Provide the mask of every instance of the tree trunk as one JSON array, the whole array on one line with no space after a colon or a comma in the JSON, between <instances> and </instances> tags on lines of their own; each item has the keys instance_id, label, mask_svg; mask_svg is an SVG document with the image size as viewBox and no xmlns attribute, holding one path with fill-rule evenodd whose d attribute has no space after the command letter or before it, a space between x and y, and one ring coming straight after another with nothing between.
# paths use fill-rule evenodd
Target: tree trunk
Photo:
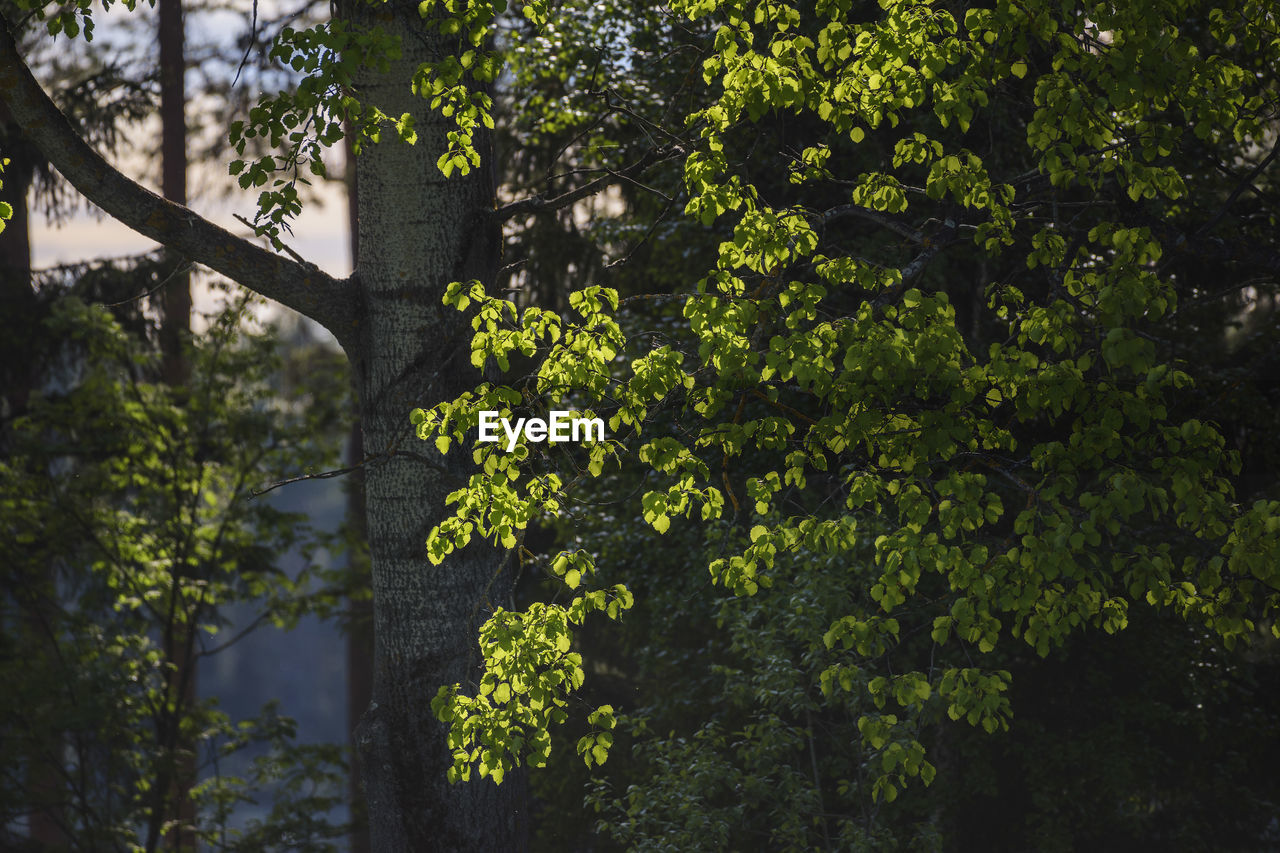
<instances>
[{"instance_id":1,"label":"tree trunk","mask_svg":"<svg viewBox=\"0 0 1280 853\"><path fill-rule=\"evenodd\" d=\"M372 699L374 647L372 604L365 597L353 596L348 600L347 619L347 706L350 742L353 752L358 748L355 729ZM349 837L350 853L372 853L360 760L358 754L352 756L349 781L352 827ZM347 521L351 536L367 542L367 524L365 512L365 480L363 468L357 468L347 476ZM365 552L353 553L348 565L352 573L351 586L363 593L369 586L368 563ZM347 454L350 465L357 466L364 457L362 434L357 418L349 434Z\"/></svg>"},{"instance_id":2,"label":"tree trunk","mask_svg":"<svg viewBox=\"0 0 1280 853\"><path fill-rule=\"evenodd\" d=\"M182 0L159 0L158 16L162 177L162 193L165 198L185 206L187 202L187 155L185 113L185 91L184 24ZM189 367L182 353L182 341L190 331L191 298L189 273L175 271L163 290L163 322L159 333L166 381L173 385L184 385L188 380ZM174 255L174 263L185 265L186 260Z\"/></svg>"},{"instance_id":3,"label":"tree trunk","mask_svg":"<svg viewBox=\"0 0 1280 853\"><path fill-rule=\"evenodd\" d=\"M165 651L170 668L166 693L172 707L172 717L168 722L168 742L161 745L174 753L173 777L170 784L158 787L157 795L166 799L159 803L156 816L178 820L165 842L169 850L196 850L195 809L190 793L197 780L195 746L180 734L181 722L197 702L197 674L195 633L199 612L182 612L173 621L176 635L167 639ZM158 44L159 48L162 196L182 206L187 204L187 139L185 119L185 36L182 0L158 0ZM168 252L173 269L162 295L162 317L159 332L163 376L167 384L180 388L190 381L190 365L183 348L189 334L192 303L187 260L173 251ZM177 574L190 570L190 566L174 565L171 570Z\"/></svg>"},{"instance_id":4,"label":"tree trunk","mask_svg":"<svg viewBox=\"0 0 1280 853\"><path fill-rule=\"evenodd\" d=\"M20 128L10 119L7 109L0 105L0 154L11 161L0 176L3 183L0 198L9 202L13 208L12 216L0 233L0 270L3 274L0 284L0 296L6 306L24 304L31 296L31 254L29 216L27 197L33 179L34 167Z\"/></svg>"},{"instance_id":5,"label":"tree trunk","mask_svg":"<svg viewBox=\"0 0 1280 853\"><path fill-rule=\"evenodd\" d=\"M356 749L355 728L371 701L374 651L372 603L362 596L352 596L348 602L347 655L347 705L351 748ZM372 853L359 757L353 754L349 778L352 827L349 837L350 853ZM353 268L359 255L358 222L358 188L350 123L346 126L345 153L350 257ZM347 476L347 523L353 536L361 542L367 542L364 469L358 467ZM364 457L363 438L357 410L354 414L347 447L347 465L358 466ZM362 551L348 560L353 575L351 585L362 593L369 587L367 554Z\"/></svg>"},{"instance_id":6,"label":"tree trunk","mask_svg":"<svg viewBox=\"0 0 1280 853\"><path fill-rule=\"evenodd\" d=\"M527 814L523 775L510 773L500 787L485 779L450 787L444 774L452 762L444 728L431 714L430 703L441 684L473 681L479 661L477 628L497 604L508 603L511 587L506 551L477 542L434 568L425 556L427 530L446 515L445 496L468 479L472 461L464 451L442 459L432 446L413 437L409 414L474 386L478 377L469 364L470 323L439 302L449 281L474 279L493 284L501 244L487 136L476 139L485 165L467 176L444 179L435 166L453 122L431 112L428 102L412 94L410 84L417 65L452 54L458 42L424 32L416 3L399 0L375 7L347 0L336 10L351 23L383 26L404 37L402 56L381 76L367 70L354 82L360 96L392 115L413 114L419 142L412 147L391 142L370 146L358 160L360 256L353 279L338 282L314 266L271 253L138 186L109 165L79 137L29 74L8 29L0 27L0 96L40 149L72 184L106 212L146 235L238 282L311 317L334 333L351 359L359 396L366 465L367 510L374 605L375 652L373 698L357 733L366 791L372 846L377 853L419 853L456 850L519 851L527 847Z\"/></svg>"},{"instance_id":7,"label":"tree trunk","mask_svg":"<svg viewBox=\"0 0 1280 853\"><path fill-rule=\"evenodd\" d=\"M493 607L510 597L506 552L478 542L436 568L426 559L425 542L429 529L446 515L445 497L470 477L470 455L456 452L445 459L414 436L409 418L413 407L432 405L474 385L478 377L469 363L470 323L440 302L446 284L456 280L494 281L500 248L500 231L493 221L494 189L489 150L481 149L484 166L465 177L444 178L435 165L453 125L411 93L408 83L417 64L447 54L452 45L423 33L415 4L393 4L405 54L389 73L360 81L360 95L390 114L413 113L419 141L413 146L391 142L368 147L357 159L360 252L355 273L365 300L355 366L366 455L376 458L366 469L367 520L374 596L375 663L372 700L357 732L373 849L379 853L461 850L514 851L526 847L527 823L523 777L516 773L498 787L486 779L450 786L444 774L451 761L444 728L430 713L430 703L441 684L470 680L479 661L476 632Z\"/></svg>"},{"instance_id":8,"label":"tree trunk","mask_svg":"<svg viewBox=\"0 0 1280 853\"><path fill-rule=\"evenodd\" d=\"M10 120L7 110L0 106L0 150L10 161L2 175L4 186L0 198L10 203L14 211L0 237L0 333L5 339L0 351L0 453L6 453L4 429L10 421L25 413L29 396L37 380L30 326L40 323L40 309L33 289L28 196L35 172L34 153L22 138L21 130ZM67 832L67 803L70 797L64 782L62 732L53 731L42 740L35 736L31 739L27 766L28 838L37 849L65 849L71 840ZM17 630L50 666L59 660L57 640L53 635L59 620L55 573L51 566L46 573L32 575L16 586L26 593L17 600L22 617Z\"/></svg>"}]
</instances>

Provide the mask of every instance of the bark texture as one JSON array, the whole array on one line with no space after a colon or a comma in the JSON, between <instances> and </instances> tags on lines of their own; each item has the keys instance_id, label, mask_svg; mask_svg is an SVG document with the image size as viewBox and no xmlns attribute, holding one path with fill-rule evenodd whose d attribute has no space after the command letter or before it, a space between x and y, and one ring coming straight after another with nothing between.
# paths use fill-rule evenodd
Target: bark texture
<instances>
[{"instance_id":1,"label":"bark texture","mask_svg":"<svg viewBox=\"0 0 1280 853\"><path fill-rule=\"evenodd\" d=\"M356 752L355 728L372 700L374 647L372 602L361 596L352 596L348 603L347 650L347 706L351 749ZM353 757L349 778L350 800L353 818L349 853L372 853L359 756L357 752ZM355 468L347 478L347 523L353 536L367 543L364 468ZM349 134L345 141L346 179L348 195L349 250L353 268L359 255L358 224L358 183L356 177L352 139ZM349 434L347 453L349 465L358 466L364 458L363 437L358 410L353 413L352 427ZM351 558L350 569L355 576L350 583L362 593L371 587L366 553L362 551ZM358 399L358 389L352 399Z\"/></svg>"},{"instance_id":2,"label":"bark texture","mask_svg":"<svg viewBox=\"0 0 1280 853\"><path fill-rule=\"evenodd\" d=\"M359 94L392 115L412 112L419 138L415 146L388 142L368 148L357 158L359 251L356 273L366 302L358 351L368 355L357 363L365 453L378 459L366 469L367 520L374 593L375 652L373 698L357 732L373 850L383 853L437 850L523 850L527 833L523 778L516 774L498 787L485 779L451 787L444 776L451 761L444 728L430 715L429 704L441 684L468 680L480 658L475 640L480 622L511 593L505 551L477 544L435 568L425 557L427 530L446 515L445 496L469 478L471 459L459 452L443 458L413 435L408 415L415 406L428 406L474 385L478 377L469 362L470 325L459 313L440 305L445 285L456 280L494 281L500 248L500 232L493 223L494 183L487 166L464 177L443 178L435 165L453 123L435 114L406 85L418 64L444 56L450 45L423 33L415 4L401 4L380 24L399 28L404 57L386 74L362 80Z\"/></svg>"}]
</instances>

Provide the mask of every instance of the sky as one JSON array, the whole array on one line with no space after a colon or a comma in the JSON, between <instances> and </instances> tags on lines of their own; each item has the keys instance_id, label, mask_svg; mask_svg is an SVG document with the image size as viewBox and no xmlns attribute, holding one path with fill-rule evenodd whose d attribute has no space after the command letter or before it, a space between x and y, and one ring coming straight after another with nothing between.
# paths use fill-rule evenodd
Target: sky
<instances>
[{"instance_id":1,"label":"sky","mask_svg":"<svg viewBox=\"0 0 1280 853\"><path fill-rule=\"evenodd\" d=\"M34 266L43 267L91 259L139 254L157 248L156 244L109 217L81 212L60 226L49 225L37 218L32 222L31 238ZM331 274L345 276L351 272L345 199L340 187L331 187L325 192L330 198L323 206L309 205L294 225L294 238L287 242L295 251ZM255 206L253 196L247 193L231 202L212 204L194 198L191 206L202 215L235 233L248 236L249 230L233 218L236 213L251 220Z\"/></svg>"},{"instance_id":2,"label":"sky","mask_svg":"<svg viewBox=\"0 0 1280 853\"><path fill-rule=\"evenodd\" d=\"M31 227L33 262L37 268L87 260L135 255L157 248L156 244L107 216L81 209L57 226L33 215ZM320 204L309 204L294 225L294 237L287 242L294 251L331 274L344 277L351 272L345 191L338 181L319 187ZM256 191L240 191L227 172L227 162L193 162L189 166L190 207L206 218L239 235L248 236L251 231L235 219L236 215L252 220L256 206ZM154 29L145 18L152 14L142 3L135 13L124 12L118 5L111 13L95 12L97 23L95 42L116 52L133 54L145 61L154 54ZM187 21L188 44L199 50L201 44L220 42L229 44L249 26L251 3L237 0L230 5L239 7L203 15L189 15ZM159 176L146 174L148 167L141 154L156 148L159 125L151 121L132 127L115 165L134 179L156 190ZM191 69L187 77L188 95L200 89L200 69ZM188 104L188 125L200 124L197 101ZM333 175L343 174L341 154L327 161ZM197 309L209 296L203 288L196 287ZM258 13L265 17L273 4L263 2Z\"/></svg>"}]
</instances>

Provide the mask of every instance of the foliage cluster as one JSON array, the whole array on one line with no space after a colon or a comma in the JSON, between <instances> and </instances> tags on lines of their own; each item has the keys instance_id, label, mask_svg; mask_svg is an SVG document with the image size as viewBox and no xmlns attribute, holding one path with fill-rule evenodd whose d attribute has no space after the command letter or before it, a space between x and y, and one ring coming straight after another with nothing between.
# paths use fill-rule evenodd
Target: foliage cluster
<instances>
[{"instance_id":1,"label":"foliage cluster","mask_svg":"<svg viewBox=\"0 0 1280 853\"><path fill-rule=\"evenodd\" d=\"M786 581L795 555L813 554L847 567L844 601L816 637L830 656L817 678L825 703L857 698L856 730L868 757L872 798L893 801L916 776L928 785L938 772L920 737L924 723L948 717L994 732L1010 726L1009 638L1045 657L1083 632L1125 630L1135 607L1155 607L1200 626L1226 648L1275 630L1278 503L1264 497L1240 503L1233 480L1241 465L1219 429L1192 405L1195 368L1181 356L1193 305L1210 288L1186 256L1224 245L1238 277L1275 272L1236 238L1209 237L1247 185L1217 164L1261 161L1274 123L1277 44L1266 13L1254 4L1164 4L1152 9L1008 3L964 11L932 3L817 4L688 2L676 8L701 29L706 100L673 132L684 147L683 210L719 243L711 267L679 304L679 319L641 342L627 334L617 291L593 283L569 295L567 313L488 296L477 282L450 287L444 302L473 315L473 364L494 365L509 378L415 415L421 437L472 455L484 471L451 497L458 513L431 534L433 560L479 535L510 547L533 520L553 518L611 467L647 466L636 511L658 535L689 521L733 524L742 543L707 560L713 582L748 597ZM523 672L498 699L478 703L457 688L442 693L436 711L453 725L458 771L482 756L482 773L519 764L555 717L536 716ZM559 457L520 447L512 456L467 440L481 408L524 415L572 404L608 420L610 441ZM519 626L502 653L486 657L487 677L503 683L514 659L553 640L539 606L501 621ZM604 576L589 550L576 549L574 579Z\"/></svg>"},{"instance_id":2,"label":"foliage cluster","mask_svg":"<svg viewBox=\"0 0 1280 853\"><path fill-rule=\"evenodd\" d=\"M1241 309L1245 289L1274 294L1276 218L1271 203L1280 47L1273 11L1256 0L1128 4L1001 0L979 6L904 0L676 0L667 15L646 3L524 3L522 21L503 3L425 0L418 12L441 55L405 82L456 124L436 164L445 176L477 166L476 139L508 112L520 151L512 183L543 194L508 206L510 242L562 229L571 237L519 249L524 300L478 282L453 282L442 299L472 319L471 361L490 381L412 415L419 436L440 453L469 454L478 471L448 498L455 512L428 535L427 552L436 564L479 538L515 550L546 579L550 599L496 612L479 634L484 674L441 690L432 709L448 726L456 782L549 762L554 727L572 727L584 765L602 773L593 797L604 832L628 847L927 847L964 834L962 813L1027 781L1029 824L1010 831L1012 847L1079 843L1044 765L980 746L991 735L1030 745L1033 756L1088 754L1087 743L1124 740L1106 725L1039 740L1056 695L1019 686L1053 671L1094 691L1117 690L1096 649L1113 649L1165 691L1143 703L1134 720L1171 740L1231 718L1227 757L1251 775L1259 759L1240 738L1275 721L1274 704L1232 713L1213 700L1228 684L1251 696L1274 664L1280 557L1280 511L1266 454L1241 456L1275 409L1247 412L1238 389L1262 387L1249 358L1275 349ZM353 91L354 68L398 69L397 35L333 24L283 33L272 55L308 76L296 90L266 97L233 132L234 145L264 139L286 152L236 161L242 187L260 189L259 230L275 240L299 206L299 171L350 128L361 138L415 142L414 126ZM1170 751L1127 744L1083 801L1108 818L1112 837L1155 838L1152 815L1171 816L1170 845L1229 836L1190 803L1210 788L1149 783ZM607 420L609 440L579 449L475 444L479 411L534 416L570 406ZM1232 802L1233 838L1244 847L1264 837L1275 791L1262 785ZM625 215L581 228L571 204L607 186ZM601 768L621 732L636 738L628 767L642 780L617 791ZM689 687L625 714L633 690L665 681ZM568 712L594 672L602 683L583 722ZM563 547L538 555L524 537L558 529ZM1184 747L1180 767L1203 768L1213 759ZM53 18L68 32L87 0ZM976 768L966 791L954 783L962 767ZM1151 637L1178 651L1166 661ZM1179 664L1200 674L1181 685Z\"/></svg>"},{"instance_id":3,"label":"foliage cluster","mask_svg":"<svg viewBox=\"0 0 1280 853\"><path fill-rule=\"evenodd\" d=\"M191 688L199 661L213 658L263 623L287 628L307 613L329 614L341 601L335 578L316 555L327 541L296 515L252 495L261 486L325 463L332 452L323 437L342 405L328 387L283 395L275 380L282 366L274 335L245 331L246 300L233 300L189 350L191 380L179 388L160 381L157 349L102 307L50 285L33 316L6 318L37 353L38 383L5 430L0 472L1 557L6 567L0 620L5 626L0 675L9 687L4 714L3 827L10 833L34 815L81 849L152 849L180 831L215 850L325 849L346 830L327 816L345 797L345 761L340 747L294 743L294 723L271 705L256 719L233 720L211 699L197 699ZM169 275L172 265L148 260L131 268L100 267L81 276L76 288L87 295L94 279L110 279L116 288ZM240 827L231 825L236 806L271 792L274 812ZM187 774L199 774L191 796L200 808L188 814L172 792ZM280 554L299 548L308 567L294 576L277 568ZM231 755L249 749L244 778L220 771ZM341 374L318 360L311 366L334 382ZM242 608L233 630L225 631L232 605Z\"/></svg>"}]
</instances>

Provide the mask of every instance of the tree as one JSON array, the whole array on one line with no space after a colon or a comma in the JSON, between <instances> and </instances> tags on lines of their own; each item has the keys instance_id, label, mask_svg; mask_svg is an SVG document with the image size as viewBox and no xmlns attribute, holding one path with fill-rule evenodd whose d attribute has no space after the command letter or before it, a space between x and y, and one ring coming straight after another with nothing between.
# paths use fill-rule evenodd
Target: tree
<instances>
[{"instance_id":1,"label":"tree","mask_svg":"<svg viewBox=\"0 0 1280 853\"><path fill-rule=\"evenodd\" d=\"M9 694L0 712L7 737L0 797L6 849L178 849L199 841L212 849L251 849L272 838L301 849L327 849L324 840L344 831L329 825L324 812L341 798L340 749L291 744L293 723L269 707L258 720L231 721L210 701L198 701L184 683L199 660L221 653L261 623L290 624L303 614L333 607L334 594L311 584L312 571L290 578L275 567L280 553L293 545L308 554L319 544L300 517L247 498L254 485L324 463L325 420L335 413L324 401L265 399L264 385L279 367L272 336L239 333L244 300L230 306L196 345L187 344L188 382L176 387L161 381L164 364L144 333L156 334L134 302L117 297L140 285L153 290L172 268L159 259L40 273L40 297L27 315L4 317L8 328L23 324L42 371L23 413L5 424L0 481L5 572L0 617L6 628L0 664ZM227 827L233 805L271 789L279 811L245 830ZM219 762L248 745L267 747L242 781L218 772ZM196 796L207 806L197 819L171 783L204 772ZM251 604L258 619L223 634L225 606ZM119 303L132 328L80 295ZM68 293L57 275L75 283Z\"/></svg>"},{"instance_id":2,"label":"tree","mask_svg":"<svg viewBox=\"0 0 1280 853\"><path fill-rule=\"evenodd\" d=\"M935 775L917 735L922 718L936 711L996 731L1008 722L1006 671L971 663L1012 634L1045 653L1085 626L1120 631L1133 601L1171 608L1232 643L1266 624L1274 603L1275 503L1235 506L1220 434L1201 420L1170 417L1189 375L1155 346L1178 297L1196 296L1197 283L1160 277L1159 261L1177 247L1223 246L1232 262L1271 274L1274 256L1211 234L1223 217L1194 218L1181 161L1204 146L1216 162L1253 162L1273 118L1269 86L1276 53L1261 4L1123 9L1001 2L968 11L927 4L687 2L673 5L688 20L709 92L680 122L644 125L655 140L638 164L494 211L489 94L500 61L486 41L505 4L338 4L331 24L281 35L274 54L305 74L295 90L265 97L231 136L237 144L266 136L286 153L233 164L243 187L263 188L258 229L282 247L301 172L349 121L360 139L360 262L347 282L239 239L127 182L76 138L3 40L0 95L42 151L95 204L167 246L323 323L351 357L361 396L376 637L374 700L360 733L375 850L519 848L523 829L519 764L542 761L584 668L572 645L573 627L597 609L616 618L632 601L624 585L575 592L593 573L591 554L568 552L548 565L577 597L508 611L509 552L532 520L559 507L626 449L668 483L643 495L640 513L660 535L688 517L731 520L747 544L709 563L715 581L746 595L772 582L781 557L804 548L867 566L846 611L823 632L824 646L843 655L821 675L827 693L856 692L873 706L856 724L880 769L868 787L892 800L911 777ZM617 292L589 286L565 300L580 321L495 296L501 218L564 207L671 157L684 161L684 212L719 243L714 264L647 351L623 334ZM480 409L532 411L570 403L601 408L615 438L561 461L525 448L510 456L472 441ZM598 708L578 749L590 765L608 757L614 712ZM892 660L906 629L922 626L940 653L935 663ZM53 32L83 30L88 5L51 16ZM680 432L650 439L653 410L673 408ZM421 713L442 682L436 710L450 725L449 742ZM503 784L445 785L477 767ZM531 2L521 12L542 25L548 4ZM477 629L487 670L472 669ZM1163 533L1155 542L1139 522L1148 514ZM479 386L476 370L511 372Z\"/></svg>"},{"instance_id":3,"label":"tree","mask_svg":"<svg viewBox=\"0 0 1280 853\"><path fill-rule=\"evenodd\" d=\"M796 632L798 601L810 617L874 581L851 570L797 571L805 552L779 557L773 568L774 586L733 606L707 590L698 555L723 549L676 523L660 540L635 546L647 534L626 512L626 497L644 488L633 457L620 474L577 487L563 509L561 547L595 553L602 583L627 581L638 601L621 631L578 630L574 645L590 663L585 700L628 707L634 717L618 740L629 747L598 772L592 799L628 850L690 846L675 840L674 827L699 826L701 843L732 849L759 847L770 831L802 816L807 833L786 833L786 841L802 848L821 845L817 821L846 821L893 844L912 838L917 822L960 849L1075 849L1167 839L1167 845L1248 849L1265 832L1278 790L1266 780L1276 741L1262 734L1277 710L1272 684L1277 645L1261 640L1251 650L1225 650L1193 624L1136 610L1122 636L1109 640L1086 628L1042 660L1014 643L981 658L986 667L1010 670L1014 730L1005 735L967 734L936 707L919 734L939 772L934 785L889 804L867 805L847 762L871 764L875 751L856 742L861 690L827 702L808 719L801 713L831 657L820 631ZM1250 317L1248 338L1230 330L1242 315L1265 316L1275 278L1249 266L1243 247L1272 245L1269 156L1264 148L1230 170L1194 146L1177 153L1177 171L1197 178L1178 228L1192 234L1217 216L1235 259L1222 269L1223 243L1210 262L1202 252L1178 252L1161 263L1166 276L1180 288L1180 308L1160 331L1159 351L1196 378L1196 389L1178 392L1171 421L1213 418L1229 446L1241 450L1243 473L1232 481L1242 505L1274 495L1276 469L1265 437L1275 431L1274 330ZM677 321L628 298L630 280L659 291L674 276L659 260L665 254L686 270L698 259L697 228L665 229L655 259L635 258L608 279L627 306L618 323L644 332L639 354ZM597 73L596 40L567 37L559 30L525 44L530 69L547 69L551 83ZM1006 336L1003 329L974 329L976 293L963 291L978 274L955 245L934 264L958 312L958 324L977 353ZM784 193L787 157L770 135L734 129L733 138L748 138L762 197ZM825 807L811 808L814 797L773 796L778 773L809 774L808 748L778 754L779 731L802 740L815 737L822 774L812 773ZM582 770L555 758L539 786L552 815L574 808L582 787ZM597 818L589 808L547 823L551 849L564 849ZM904 639L894 647L892 666L931 659L917 644L930 629L899 616ZM631 109L640 110L650 70L643 51L634 60ZM881 154L864 146L841 159L845 172L881 166ZM995 147L1018 156L1026 143L1018 133L1000 133L980 151L989 160ZM562 140L550 140L553 151L598 120L588 101ZM656 53L677 77L686 56L670 46ZM794 116L776 128L794 142L802 126ZM648 422L647 436L675 433L667 421ZM1246 68L1266 60L1246 50L1235 57ZM597 249L605 259L619 256L605 237ZM743 803L753 789L767 779L761 799ZM726 235L705 231L711 252ZM594 88L608 91L613 81L600 73ZM1235 197L1232 206L1214 209L1212 201ZM849 565L872 562L845 552ZM1254 299L1233 295L1257 287Z\"/></svg>"},{"instance_id":4,"label":"tree","mask_svg":"<svg viewBox=\"0 0 1280 853\"><path fill-rule=\"evenodd\" d=\"M40 154L24 139L20 128L4 113L2 148L10 176L15 177L6 194L11 201L0 205L0 288L3 292L6 349L0 389L0 454L7 458L14 451L12 426L27 418L31 394L49 381L63 381L66 377L50 365L50 347L40 322L46 311L48 291L38 295L31 262L29 193L48 216L55 219L69 207L58 183ZM81 69L74 63L56 62L53 74L58 99L71 107L85 133L112 148L120 124L140 116L147 99L138 88L120 79L116 61L100 61ZM47 726L42 738L24 738L27 753L13 756L15 767L26 773L27 793L18 799L32 807L26 819L31 843L63 847L72 839L67 831L73 818L66 810L63 757L68 746L62 732ZM9 626L36 648L22 652L39 661L56 660L60 645L55 633L60 624L58 558L51 556L44 566L10 562L9 571L26 589L7 604L6 611L18 616ZM90 93L114 90L115 94L105 100L92 97ZM15 697L24 693L22 686L10 683ZM12 815L13 800L7 797L5 812ZM35 667L22 672L39 672Z\"/></svg>"},{"instance_id":5,"label":"tree","mask_svg":"<svg viewBox=\"0 0 1280 853\"><path fill-rule=\"evenodd\" d=\"M162 196L184 206L187 202L187 147L183 8L180 0L163 0L159 8L157 32L159 53ZM189 269L177 258L172 279L164 287L163 319L160 334L166 380L177 387L186 383L189 367L183 347L190 332L192 307ZM196 821L189 793L196 782L194 760L175 768L172 785L173 795L179 804L181 818L173 839L174 847L194 847L194 836L180 827L192 827ZM180 642L166 649L166 654L175 664L172 677L185 693L184 702L192 703L197 693L196 651L193 645Z\"/></svg>"},{"instance_id":6,"label":"tree","mask_svg":"<svg viewBox=\"0 0 1280 853\"><path fill-rule=\"evenodd\" d=\"M689 116L685 209L720 236L718 256L672 326L634 341L616 291L590 287L569 299L579 319L494 298L475 285L453 288L445 300L475 314L474 362L496 362L509 378L419 414L421 437L467 448L480 409L547 410L575 402L606 416L617 439L567 461L530 445L513 453L476 446L486 472L450 497L459 509L430 539L437 559L475 536L503 536L562 508L612 461L634 453L664 486L642 491L640 510L659 535L687 519L732 522L750 542L708 561L713 579L744 596L791 576L793 555L811 551L844 559L849 567L847 611L815 638L842 655L822 671L822 692L870 699L856 726L872 758L871 794L892 801L911 777L935 778L921 738L924 725L942 715L993 731L1009 726L1009 677L996 648L1011 635L1045 656L1082 630L1123 631L1134 607L1157 606L1204 627L1228 648L1274 626L1277 502L1236 503L1231 476L1239 467L1217 430L1187 404L1192 370L1178 350L1179 304L1205 297L1204 285L1166 253L1214 252L1243 280L1275 281L1275 253L1214 231L1272 159L1263 144L1275 127L1275 50L1259 7L1183 5L1158 11L1006 4L963 12L929 4L805 5L698 2L676 6L715 33L702 67L715 99ZM557 655L587 611L611 595L599 588L562 605L497 614L481 633L488 667L480 683L442 691L435 710L450 722L458 775L545 760L547 736L582 677L576 659ZM573 590L595 571L591 553L567 551L548 566ZM579 745L590 763L608 755L610 714L597 716L598 728ZM1245 163L1245 177L1214 175L1221 163ZM1218 198L1206 211L1188 198ZM535 366L508 372L520 355Z\"/></svg>"},{"instance_id":7,"label":"tree","mask_svg":"<svg viewBox=\"0 0 1280 853\"><path fill-rule=\"evenodd\" d=\"M438 295L450 280L492 277L497 263L498 228L490 222L494 182L488 164L454 180L440 181L435 159L425 160L408 146L374 145L359 157L361 263L351 281L336 281L314 267L260 248L129 182L79 139L21 63L9 21L1 41L4 99L27 134L71 183L108 213L182 255L315 319L336 335L354 365L361 400L377 642L374 696L359 737L375 849L385 850L444 848L517 849L524 818L517 785L452 787L443 779L449 753L425 711L439 684L463 679L478 620L504 593L505 552L480 545L459 556L447 573L429 571L422 544L450 489L449 478L466 480L466 464L439 464L408 446L412 406L455 394L469 381L458 359L459 320L438 310ZM375 11L355 5L340 7L338 21L325 31L345 41L340 61L325 53L323 69L393 116L409 115L422 147L445 152L454 126L406 87L420 65L451 54L456 40L436 30L423 36L418 9L398 4L388 20L375 20ZM404 42L393 63L373 52L365 65L352 55L361 48L385 50L388 38ZM87 25L87 6L50 21L72 34ZM374 22L385 28L382 40L367 40ZM473 138L483 151L487 135L480 129ZM300 53L305 34L295 34ZM420 195L431 187L429 205Z\"/></svg>"}]
</instances>

